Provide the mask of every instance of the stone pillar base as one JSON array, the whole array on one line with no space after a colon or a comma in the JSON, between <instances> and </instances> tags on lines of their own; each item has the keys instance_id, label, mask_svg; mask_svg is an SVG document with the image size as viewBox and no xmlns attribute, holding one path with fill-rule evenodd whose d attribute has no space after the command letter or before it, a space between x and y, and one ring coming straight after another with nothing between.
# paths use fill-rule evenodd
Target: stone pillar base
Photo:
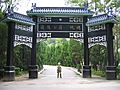
<instances>
[{"instance_id":1,"label":"stone pillar base","mask_svg":"<svg viewBox=\"0 0 120 90\"><path fill-rule=\"evenodd\" d=\"M13 66L5 66L4 71L4 81L14 81L15 79L15 67Z\"/></svg>"},{"instance_id":2,"label":"stone pillar base","mask_svg":"<svg viewBox=\"0 0 120 90\"><path fill-rule=\"evenodd\" d=\"M116 66L106 66L106 79L109 80L116 80L117 79L116 74Z\"/></svg>"},{"instance_id":3,"label":"stone pillar base","mask_svg":"<svg viewBox=\"0 0 120 90\"><path fill-rule=\"evenodd\" d=\"M82 71L83 75L83 78L91 78L91 66L85 65L83 67L83 73Z\"/></svg>"},{"instance_id":4,"label":"stone pillar base","mask_svg":"<svg viewBox=\"0 0 120 90\"><path fill-rule=\"evenodd\" d=\"M30 65L29 68L29 79L34 79L38 78L38 65Z\"/></svg>"}]
</instances>

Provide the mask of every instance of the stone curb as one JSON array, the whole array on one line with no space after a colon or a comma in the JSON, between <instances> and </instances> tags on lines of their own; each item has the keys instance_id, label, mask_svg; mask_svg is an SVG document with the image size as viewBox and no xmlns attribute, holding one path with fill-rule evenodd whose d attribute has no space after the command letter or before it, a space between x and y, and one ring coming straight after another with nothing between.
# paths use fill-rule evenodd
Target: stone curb
<instances>
[{"instance_id":1,"label":"stone curb","mask_svg":"<svg viewBox=\"0 0 120 90\"><path fill-rule=\"evenodd\" d=\"M38 72L38 74L42 74L43 72L44 70L45 72L45 68L44 68Z\"/></svg>"},{"instance_id":2,"label":"stone curb","mask_svg":"<svg viewBox=\"0 0 120 90\"><path fill-rule=\"evenodd\" d=\"M81 76L82 76L82 73L78 72L76 68L71 67L70 70L74 71L75 73Z\"/></svg>"}]
</instances>

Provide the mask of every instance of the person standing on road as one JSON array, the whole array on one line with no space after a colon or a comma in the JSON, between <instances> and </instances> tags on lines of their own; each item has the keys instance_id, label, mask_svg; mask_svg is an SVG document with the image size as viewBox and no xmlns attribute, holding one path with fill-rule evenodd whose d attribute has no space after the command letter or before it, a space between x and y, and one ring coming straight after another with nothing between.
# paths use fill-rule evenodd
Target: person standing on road
<instances>
[{"instance_id":1,"label":"person standing on road","mask_svg":"<svg viewBox=\"0 0 120 90\"><path fill-rule=\"evenodd\" d=\"M62 78L61 71L62 73L62 70L60 62L59 61L57 68L57 78Z\"/></svg>"}]
</instances>

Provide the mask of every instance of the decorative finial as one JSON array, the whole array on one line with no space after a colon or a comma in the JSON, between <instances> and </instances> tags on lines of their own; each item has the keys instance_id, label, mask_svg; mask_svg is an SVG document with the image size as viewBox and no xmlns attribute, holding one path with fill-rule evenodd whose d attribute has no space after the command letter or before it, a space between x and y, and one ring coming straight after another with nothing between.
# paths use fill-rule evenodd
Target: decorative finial
<instances>
[{"instance_id":1,"label":"decorative finial","mask_svg":"<svg viewBox=\"0 0 120 90\"><path fill-rule=\"evenodd\" d=\"M112 7L108 7L107 10L108 15L111 16L113 15L113 11Z\"/></svg>"},{"instance_id":2,"label":"decorative finial","mask_svg":"<svg viewBox=\"0 0 120 90\"><path fill-rule=\"evenodd\" d=\"M85 1L84 3L84 9L88 10L86 9L88 9L88 2L86 3Z\"/></svg>"},{"instance_id":3,"label":"decorative finial","mask_svg":"<svg viewBox=\"0 0 120 90\"><path fill-rule=\"evenodd\" d=\"M32 3L32 7L33 9L36 8L36 3Z\"/></svg>"},{"instance_id":4,"label":"decorative finial","mask_svg":"<svg viewBox=\"0 0 120 90\"><path fill-rule=\"evenodd\" d=\"M8 15L12 15L14 12L14 7L11 7L9 4L8 8L7 12L8 10Z\"/></svg>"},{"instance_id":5,"label":"decorative finial","mask_svg":"<svg viewBox=\"0 0 120 90\"><path fill-rule=\"evenodd\" d=\"M111 6L110 9L110 14L113 15L113 10Z\"/></svg>"}]
</instances>

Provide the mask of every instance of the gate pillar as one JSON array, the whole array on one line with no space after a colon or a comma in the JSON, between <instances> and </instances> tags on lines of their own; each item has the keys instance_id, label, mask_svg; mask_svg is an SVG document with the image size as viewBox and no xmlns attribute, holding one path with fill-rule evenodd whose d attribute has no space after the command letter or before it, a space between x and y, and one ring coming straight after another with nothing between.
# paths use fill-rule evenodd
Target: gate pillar
<instances>
[{"instance_id":1,"label":"gate pillar","mask_svg":"<svg viewBox=\"0 0 120 90\"><path fill-rule=\"evenodd\" d=\"M84 39L84 59L83 72L83 78L90 78L91 76L91 66L89 64L89 54L88 41L88 27L86 26L87 18L88 17L83 17L83 25L84 23L83 27Z\"/></svg>"},{"instance_id":2,"label":"gate pillar","mask_svg":"<svg viewBox=\"0 0 120 90\"><path fill-rule=\"evenodd\" d=\"M33 22L34 20L35 24L33 27L33 35L32 44L31 57L31 61L29 67L29 78L32 79L38 78L38 65L36 63L36 47L37 33L37 17L33 17Z\"/></svg>"},{"instance_id":3,"label":"gate pillar","mask_svg":"<svg viewBox=\"0 0 120 90\"><path fill-rule=\"evenodd\" d=\"M113 50L113 36L112 29L114 25L114 23L106 23L105 27L106 26L107 34L106 38L107 36L107 50L108 62L106 68L106 79L111 80L115 80L116 78L116 69L114 57Z\"/></svg>"},{"instance_id":4,"label":"gate pillar","mask_svg":"<svg viewBox=\"0 0 120 90\"><path fill-rule=\"evenodd\" d=\"M5 69L4 72L4 80L7 81L11 81L15 80L15 67L13 65L13 55L14 43L14 39L15 27L15 23L13 22L7 22L8 28L8 35L7 48L7 60L6 65L4 69Z\"/></svg>"}]
</instances>

